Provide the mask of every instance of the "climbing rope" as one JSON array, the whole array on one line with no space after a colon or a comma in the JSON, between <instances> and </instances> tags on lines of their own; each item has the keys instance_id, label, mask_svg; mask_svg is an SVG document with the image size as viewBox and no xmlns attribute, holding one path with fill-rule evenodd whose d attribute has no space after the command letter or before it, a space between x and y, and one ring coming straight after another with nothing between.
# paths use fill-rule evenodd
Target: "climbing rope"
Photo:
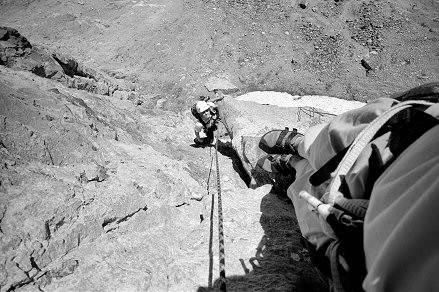
<instances>
[{"instance_id":1,"label":"climbing rope","mask_svg":"<svg viewBox=\"0 0 439 292\"><path fill-rule=\"evenodd\" d=\"M219 131L216 131L215 155L216 161L217 184L218 200L218 216L219 250L219 260L220 282L220 291L226 291L226 286L225 265L225 253L224 238L223 225L222 202L221 194L220 175L218 159L218 143Z\"/></svg>"}]
</instances>

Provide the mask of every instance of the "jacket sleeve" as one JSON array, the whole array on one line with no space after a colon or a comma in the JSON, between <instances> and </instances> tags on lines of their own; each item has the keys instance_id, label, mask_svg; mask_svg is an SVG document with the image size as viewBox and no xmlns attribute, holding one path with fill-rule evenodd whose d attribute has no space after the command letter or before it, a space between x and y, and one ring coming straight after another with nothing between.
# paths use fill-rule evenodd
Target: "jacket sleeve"
<instances>
[{"instance_id":1,"label":"jacket sleeve","mask_svg":"<svg viewBox=\"0 0 439 292\"><path fill-rule=\"evenodd\" d=\"M203 132L204 125L197 121L194 126L194 131L197 133L201 132L202 130Z\"/></svg>"}]
</instances>

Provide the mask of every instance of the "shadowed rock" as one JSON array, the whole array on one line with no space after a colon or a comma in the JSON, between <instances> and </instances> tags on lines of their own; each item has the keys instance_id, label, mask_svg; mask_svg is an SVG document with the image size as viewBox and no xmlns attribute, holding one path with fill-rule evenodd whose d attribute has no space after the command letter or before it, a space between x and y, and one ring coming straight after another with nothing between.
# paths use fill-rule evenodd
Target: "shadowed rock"
<instances>
[{"instance_id":1,"label":"shadowed rock","mask_svg":"<svg viewBox=\"0 0 439 292\"><path fill-rule=\"evenodd\" d=\"M116 92L126 92L135 95L135 98L141 97L135 91L136 85L131 82L113 78L104 73L84 65L71 56L52 51L48 48L41 46L32 46L28 40L15 29L8 27L0 27L0 64L14 69L29 71L39 76L46 78L55 80L73 88L103 95L112 95Z\"/></svg>"},{"instance_id":2,"label":"shadowed rock","mask_svg":"<svg viewBox=\"0 0 439 292\"><path fill-rule=\"evenodd\" d=\"M0 65L4 65L11 66L15 63L16 59L24 56L27 54L29 54L32 49L32 45L30 43L25 37L21 36L17 30L9 27L0 27Z\"/></svg>"}]
</instances>

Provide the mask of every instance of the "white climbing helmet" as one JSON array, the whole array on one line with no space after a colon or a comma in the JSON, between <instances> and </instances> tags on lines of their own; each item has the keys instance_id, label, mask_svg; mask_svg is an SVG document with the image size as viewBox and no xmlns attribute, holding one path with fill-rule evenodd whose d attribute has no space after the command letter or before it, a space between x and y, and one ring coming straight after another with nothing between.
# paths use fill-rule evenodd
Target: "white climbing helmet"
<instances>
[{"instance_id":1,"label":"white climbing helmet","mask_svg":"<svg viewBox=\"0 0 439 292\"><path fill-rule=\"evenodd\" d=\"M207 110L208 108L209 110L209 105L204 101L198 101L196 104L196 111L199 113L201 113Z\"/></svg>"}]
</instances>

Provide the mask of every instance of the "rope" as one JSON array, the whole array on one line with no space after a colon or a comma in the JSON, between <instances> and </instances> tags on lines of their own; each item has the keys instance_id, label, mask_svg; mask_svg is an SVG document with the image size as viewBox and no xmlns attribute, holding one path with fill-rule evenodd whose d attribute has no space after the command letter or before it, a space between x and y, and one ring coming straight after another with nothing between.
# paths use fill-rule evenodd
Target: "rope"
<instances>
[{"instance_id":1,"label":"rope","mask_svg":"<svg viewBox=\"0 0 439 292\"><path fill-rule=\"evenodd\" d=\"M209 243L209 268L208 287L208 291L211 291L212 287L213 273L212 274L213 268L213 232L214 212L215 200L215 196L214 192L210 192L210 180L212 171L212 167L214 158L212 154L212 150L213 149L209 148L210 152L211 161L210 163L209 174L207 182L207 195L211 195L211 201L210 218L210 222Z\"/></svg>"},{"instance_id":2,"label":"rope","mask_svg":"<svg viewBox=\"0 0 439 292\"><path fill-rule=\"evenodd\" d=\"M216 168L217 178L218 204L218 219L219 241L219 259L220 281L220 290L225 292L226 290L225 262L225 253L224 238L223 225L222 202L221 193L220 176L218 158L218 143L219 131L217 131L215 147Z\"/></svg>"}]
</instances>

